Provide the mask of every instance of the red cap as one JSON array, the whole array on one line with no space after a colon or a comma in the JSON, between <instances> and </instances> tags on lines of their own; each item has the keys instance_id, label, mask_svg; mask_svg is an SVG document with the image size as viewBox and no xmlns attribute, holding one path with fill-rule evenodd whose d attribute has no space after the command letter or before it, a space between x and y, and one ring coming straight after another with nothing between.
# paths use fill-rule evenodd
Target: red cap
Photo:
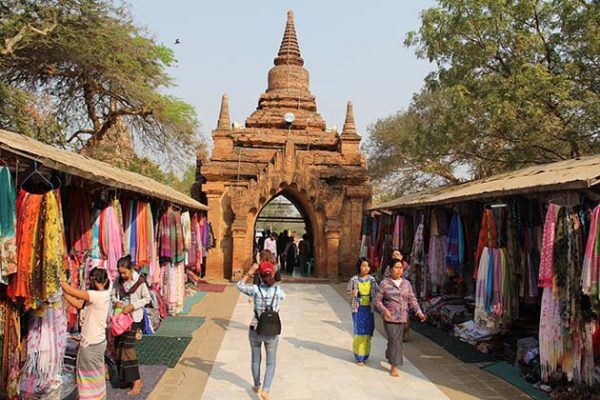
<instances>
[{"instance_id":1,"label":"red cap","mask_svg":"<svg viewBox=\"0 0 600 400\"><path fill-rule=\"evenodd\" d=\"M274 276L275 272L275 269L273 263L266 261L262 261L259 265L258 271L260 276L264 276L268 270L269 271L271 272L271 276Z\"/></svg>"}]
</instances>

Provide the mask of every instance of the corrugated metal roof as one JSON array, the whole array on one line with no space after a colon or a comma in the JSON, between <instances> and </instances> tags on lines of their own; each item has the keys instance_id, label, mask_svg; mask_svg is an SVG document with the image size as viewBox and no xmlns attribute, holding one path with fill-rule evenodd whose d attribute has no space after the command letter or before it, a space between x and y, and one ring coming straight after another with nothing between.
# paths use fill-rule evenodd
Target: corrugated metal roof
<instances>
[{"instance_id":1,"label":"corrugated metal roof","mask_svg":"<svg viewBox=\"0 0 600 400\"><path fill-rule=\"evenodd\" d=\"M407 195L372 207L368 210L388 209L456 203L460 201L479 199L486 199L512 195L569 190L582 190L590 188L600 183L600 155L595 155L529 167L453 186L448 186L414 194Z\"/></svg>"},{"instance_id":2,"label":"corrugated metal roof","mask_svg":"<svg viewBox=\"0 0 600 400\"><path fill-rule=\"evenodd\" d=\"M65 172L82 178L101 183L107 186L118 188L155 198L163 199L176 204L198 210L209 210L206 206L186 195L164 184L158 182L150 178L133 172L120 169L103 162L86 157L76 153L54 147L25 136L0 129L0 145L3 150L35 159L45 166L49 168Z\"/></svg>"}]
</instances>

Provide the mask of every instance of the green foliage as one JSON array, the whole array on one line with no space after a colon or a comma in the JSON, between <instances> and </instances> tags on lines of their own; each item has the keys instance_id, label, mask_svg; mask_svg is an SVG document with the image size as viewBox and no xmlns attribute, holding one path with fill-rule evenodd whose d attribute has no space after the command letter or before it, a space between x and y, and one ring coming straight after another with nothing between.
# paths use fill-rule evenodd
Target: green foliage
<instances>
[{"instance_id":1,"label":"green foliage","mask_svg":"<svg viewBox=\"0 0 600 400\"><path fill-rule=\"evenodd\" d=\"M166 172L158 165L146 157L141 158L134 155L133 159L127 160L127 163L120 166L121 167L148 177L167 185L187 195L191 195L191 187L195 180L195 165L188 165L181 180L178 176L171 172Z\"/></svg>"},{"instance_id":2,"label":"green foliage","mask_svg":"<svg viewBox=\"0 0 600 400\"><path fill-rule=\"evenodd\" d=\"M46 96L55 119L54 123L62 129L55 142L78 149L91 146L100 141L119 120L123 120L139 144L172 156L173 161L191 153L195 132L198 126L194 108L175 97L163 95L162 91L173 84L165 69L177 63L172 50L155 42L145 31L134 24L125 5L105 0L9 0L2 3L2 12L0 18L0 45L4 44L0 66L0 84L33 97ZM14 121L13 117L0 116L3 126L25 132L29 130L18 124L4 124L6 120Z\"/></svg>"},{"instance_id":3,"label":"green foliage","mask_svg":"<svg viewBox=\"0 0 600 400\"><path fill-rule=\"evenodd\" d=\"M597 1L585 0L438 0L438 6L424 11L420 31L409 33L405 43L416 48L417 55L434 63L438 68L427 77L424 89L415 96L408 110L377 122L370 130L371 138L366 147L375 180L405 192L420 186L449 183L468 178L477 178L531 164L545 163L598 152L600 148L600 6Z\"/></svg>"}]
</instances>

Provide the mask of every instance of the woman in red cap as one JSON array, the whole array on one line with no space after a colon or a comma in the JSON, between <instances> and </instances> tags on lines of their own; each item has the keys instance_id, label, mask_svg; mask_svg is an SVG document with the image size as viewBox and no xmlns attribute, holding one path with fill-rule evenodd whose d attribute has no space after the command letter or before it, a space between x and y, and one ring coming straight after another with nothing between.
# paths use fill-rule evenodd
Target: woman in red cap
<instances>
[{"instance_id":1,"label":"woman in red cap","mask_svg":"<svg viewBox=\"0 0 600 400\"><path fill-rule=\"evenodd\" d=\"M249 332L249 338L251 349L251 367L254 383L253 388L254 392L260 395L262 400L269 400L269 394L275 371L276 363L276 353L278 345L279 335L262 335L258 333L259 321L263 313L271 311L279 312L281 302L285 296L283 289L280 285L276 284L276 273L273 263L269 261L262 261L260 265L254 264L250 269L237 284L238 290L243 293L253 298L254 308L254 313ZM261 391L260 371L262 348L263 342L266 350L266 369ZM260 278L260 284L249 283L252 279L257 271Z\"/></svg>"}]
</instances>

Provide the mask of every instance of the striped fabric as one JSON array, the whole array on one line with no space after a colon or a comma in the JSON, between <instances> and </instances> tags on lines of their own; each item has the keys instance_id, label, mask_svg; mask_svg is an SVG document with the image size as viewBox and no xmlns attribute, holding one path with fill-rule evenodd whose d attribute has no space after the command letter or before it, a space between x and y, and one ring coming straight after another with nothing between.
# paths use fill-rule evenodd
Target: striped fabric
<instances>
[{"instance_id":1,"label":"striped fabric","mask_svg":"<svg viewBox=\"0 0 600 400\"><path fill-rule=\"evenodd\" d=\"M104 353L106 349L106 341L98 344L80 347L77 359L77 383L79 400L102 400L106 399L106 387L104 361Z\"/></svg>"}]
</instances>

